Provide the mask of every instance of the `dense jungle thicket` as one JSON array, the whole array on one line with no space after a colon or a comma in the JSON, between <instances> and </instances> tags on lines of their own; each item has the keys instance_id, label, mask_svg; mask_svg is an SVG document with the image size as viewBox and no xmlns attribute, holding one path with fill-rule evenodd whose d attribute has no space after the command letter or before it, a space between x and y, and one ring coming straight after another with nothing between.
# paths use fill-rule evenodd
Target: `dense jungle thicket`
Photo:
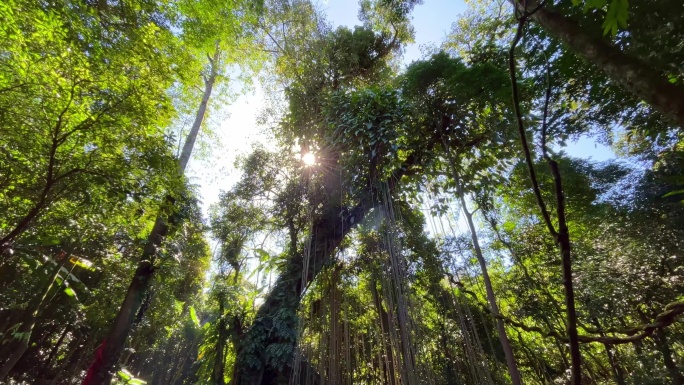
<instances>
[{"instance_id":1,"label":"dense jungle thicket","mask_svg":"<svg viewBox=\"0 0 684 385\"><path fill-rule=\"evenodd\" d=\"M46 384L384 385L550 384L684 385L684 126L684 2L677 0L469 0L467 13L453 16L452 30L417 61L402 66L400 55L415 35L410 16L415 7L431 7L430 0L363 0L357 5L362 26L333 28L319 5L306 0L2 0L0 8L0 384ZM209 141L217 136L207 117L220 112L244 83L265 89L260 127L231 127L235 130L266 130L271 142L255 145L234 164L240 180L225 184L218 203L202 210L202 186L190 184L186 170L198 138ZM563 147L581 137L609 146L616 155L604 163L570 156Z\"/></svg>"}]
</instances>

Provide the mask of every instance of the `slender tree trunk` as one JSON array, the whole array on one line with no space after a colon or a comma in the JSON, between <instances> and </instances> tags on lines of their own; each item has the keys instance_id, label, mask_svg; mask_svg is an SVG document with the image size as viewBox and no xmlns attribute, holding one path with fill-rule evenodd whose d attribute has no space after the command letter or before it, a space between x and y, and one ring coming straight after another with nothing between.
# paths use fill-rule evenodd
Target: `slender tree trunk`
<instances>
[{"instance_id":1,"label":"slender tree trunk","mask_svg":"<svg viewBox=\"0 0 684 385\"><path fill-rule=\"evenodd\" d=\"M51 366L53 360L63 343L65 338L70 330L70 326L65 327L58 340L51 350L41 370L40 375L36 377L36 382L33 383L38 384L38 379L46 378Z\"/></svg>"},{"instance_id":2,"label":"slender tree trunk","mask_svg":"<svg viewBox=\"0 0 684 385\"><path fill-rule=\"evenodd\" d=\"M166 353L170 348L171 343L171 339L168 339L164 345L164 349L160 349L156 350L153 356L153 361L149 363L148 367L146 369L152 373L152 378L149 382L149 384L154 385L161 385L166 383L164 380L166 376L168 370L168 366L166 363ZM163 362L163 366L159 364Z\"/></svg>"},{"instance_id":3,"label":"slender tree trunk","mask_svg":"<svg viewBox=\"0 0 684 385\"><path fill-rule=\"evenodd\" d=\"M138 312L145 299L155 271L154 263L157 255L157 251L168 231L168 227L165 216L170 210L173 204L173 198L167 195L167 201L162 203L161 211L147 240L140 260L123 302L108 334L98 349L82 385L108 385L111 381L127 338L134 323ZM205 90L192 127L187 137L179 158L179 172L183 175L191 155L194 144L203 121L206 110L218 73L220 52L217 47L214 57L210 59L210 66L211 70L209 76L205 81Z\"/></svg>"},{"instance_id":4,"label":"slender tree trunk","mask_svg":"<svg viewBox=\"0 0 684 385\"><path fill-rule=\"evenodd\" d=\"M618 385L627 385L626 380L625 382L624 372L620 366L619 361L615 356L612 345L608 344L604 344L604 347L607 358L611 368L612 375L614 376L615 380ZM592 321L595 326L600 330L601 329L601 325L598 319L596 318L592 319ZM606 335L602 331L600 334L602 337Z\"/></svg>"},{"instance_id":5,"label":"slender tree trunk","mask_svg":"<svg viewBox=\"0 0 684 385\"><path fill-rule=\"evenodd\" d=\"M21 324L14 333L19 334L21 337L5 336L11 340L0 352L0 357L7 357L4 363L0 370L0 381L5 379L19 360L27 350L36 320L38 314L43 307L45 303L49 293L53 287L61 269L70 258L71 254L70 252L63 257L63 261L57 264L52 271L47 285L43 291L42 295L33 299L22 315Z\"/></svg>"},{"instance_id":6,"label":"slender tree trunk","mask_svg":"<svg viewBox=\"0 0 684 385\"><path fill-rule=\"evenodd\" d=\"M658 349L661 353L663 358L663 362L669 373L670 380L672 385L680 385L684 384L684 379L679 369L677 364L674 359L672 351L667 340L667 336L663 328L661 328L656 331L655 341Z\"/></svg>"},{"instance_id":7,"label":"slender tree trunk","mask_svg":"<svg viewBox=\"0 0 684 385\"><path fill-rule=\"evenodd\" d=\"M684 129L684 88L679 85L672 84L656 70L650 67L642 61L626 54L600 37L596 36L591 36L573 20L544 5L530 16L549 33L557 38L585 60L595 65L601 70L613 81L640 99L645 101L664 116ZM525 11L522 4L526 4L527 10L531 11L537 7L539 1L516 2L518 9Z\"/></svg>"},{"instance_id":8,"label":"slender tree trunk","mask_svg":"<svg viewBox=\"0 0 684 385\"><path fill-rule=\"evenodd\" d=\"M48 385L55 385L60 381L61 375L65 370L68 367L75 361L73 357L78 357L79 354L89 348L93 337L89 336L83 344L81 344L79 338L75 338L72 340L67 348L67 352L66 356L62 359L58 369L54 375Z\"/></svg>"},{"instance_id":9,"label":"slender tree trunk","mask_svg":"<svg viewBox=\"0 0 684 385\"><path fill-rule=\"evenodd\" d=\"M563 277L563 281L567 318L567 329L570 345L572 384L577 385L581 384L581 356L577 326L577 316L576 312L572 270L571 247L569 232L565 218L564 205L564 194L561 187L560 176L557 165L554 161L550 160L554 182L556 189L556 195L558 203L557 214L559 225L557 243L560 249Z\"/></svg>"},{"instance_id":10,"label":"slender tree trunk","mask_svg":"<svg viewBox=\"0 0 684 385\"><path fill-rule=\"evenodd\" d=\"M487 266L480 247L477 231L472 218L472 213L468 211L461 182L456 172L455 164L450 156L451 165L457 189L458 196L461 202L462 210L466 218L471 235L471 238L477 259L481 268L488 301L493 314L496 318L496 325L502 347L505 357L511 379L513 385L522 385L522 382L513 351L512 347L505 329L505 325L503 321L499 316L501 315L497 304L495 295L488 272Z\"/></svg>"},{"instance_id":11,"label":"slender tree trunk","mask_svg":"<svg viewBox=\"0 0 684 385\"><path fill-rule=\"evenodd\" d=\"M224 315L224 304L222 296L219 300L218 338L215 349L216 353L211 379L212 384L220 385L224 385L225 360L224 355L226 337L225 333L226 327Z\"/></svg>"},{"instance_id":12,"label":"slender tree trunk","mask_svg":"<svg viewBox=\"0 0 684 385\"><path fill-rule=\"evenodd\" d=\"M14 240L26 230L34 219L35 219L46 204L47 194L50 191L52 183L49 183L45 193L34 206L7 235L0 240L0 255L4 256L4 259L11 259L11 254L5 252L10 249Z\"/></svg>"},{"instance_id":13,"label":"slender tree trunk","mask_svg":"<svg viewBox=\"0 0 684 385\"><path fill-rule=\"evenodd\" d=\"M475 254L481 268L488 301L490 305L492 313L496 318L496 325L501 345L503 350L511 380L513 385L522 385L522 382L513 351L512 347L505 329L505 325L503 321L500 317L500 313L489 275L486 263L481 250L476 228L473 221L472 213L468 210L462 185L455 160L451 153L447 144L444 140L443 145L448 158L457 191L456 192L461 203L462 209L467 221Z\"/></svg>"},{"instance_id":14,"label":"slender tree trunk","mask_svg":"<svg viewBox=\"0 0 684 385\"><path fill-rule=\"evenodd\" d=\"M182 176L185 172L186 168L192 153L193 148L205 117L206 111L218 74L219 63L221 52L217 46L213 58L209 58L211 70L209 75L205 80L205 89L192 126L190 131L187 136L178 161L181 174Z\"/></svg>"},{"instance_id":15,"label":"slender tree trunk","mask_svg":"<svg viewBox=\"0 0 684 385\"><path fill-rule=\"evenodd\" d=\"M394 358L391 343L389 314L384 309L377 289L375 285L375 280L373 280L370 285L371 292L374 304L380 321L382 344L385 357L385 365L383 365L386 383L389 385L395 385L396 381L396 371L394 365Z\"/></svg>"},{"instance_id":16,"label":"slender tree trunk","mask_svg":"<svg viewBox=\"0 0 684 385\"><path fill-rule=\"evenodd\" d=\"M197 357L197 352L198 336L196 336L185 348L181 350L182 356L179 367L176 372L176 373L168 383L172 385L181 385L185 382L189 380L191 376L191 370L193 363L192 357Z\"/></svg>"},{"instance_id":17,"label":"slender tree trunk","mask_svg":"<svg viewBox=\"0 0 684 385\"><path fill-rule=\"evenodd\" d=\"M565 215L565 199L558 164L546 154L546 144L544 139L542 145L543 157L547 161L553 177L557 206L556 212L558 221L558 231L556 231L545 203L537 180L534 164L527 138L520 105L516 69L515 49L522 36L527 14L519 19L516 33L509 50L509 66L511 81L513 102L517 126L532 187L545 224L550 234L554 239L560 251L565 299L567 331L571 361L571 385L578 385L582 384L581 371L581 354L578 334L572 271L571 248L570 238ZM542 129L543 133L546 128L546 110Z\"/></svg>"}]
</instances>

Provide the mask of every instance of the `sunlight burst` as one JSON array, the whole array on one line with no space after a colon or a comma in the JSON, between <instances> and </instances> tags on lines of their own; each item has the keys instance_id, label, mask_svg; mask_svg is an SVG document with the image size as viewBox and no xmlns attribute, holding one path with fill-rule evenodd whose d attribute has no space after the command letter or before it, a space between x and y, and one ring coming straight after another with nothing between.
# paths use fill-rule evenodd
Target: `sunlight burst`
<instances>
[{"instance_id":1,"label":"sunlight burst","mask_svg":"<svg viewBox=\"0 0 684 385\"><path fill-rule=\"evenodd\" d=\"M315 155L311 153L307 153L303 155L301 159L304 164L308 166L312 166L315 165L316 162Z\"/></svg>"}]
</instances>

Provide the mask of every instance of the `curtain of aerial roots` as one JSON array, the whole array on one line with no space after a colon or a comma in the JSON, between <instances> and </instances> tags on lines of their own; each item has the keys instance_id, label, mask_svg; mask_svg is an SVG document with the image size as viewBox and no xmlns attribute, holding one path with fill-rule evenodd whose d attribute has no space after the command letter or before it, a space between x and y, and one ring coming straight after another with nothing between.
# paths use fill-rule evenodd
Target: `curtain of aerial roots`
<instances>
[{"instance_id":1,"label":"curtain of aerial roots","mask_svg":"<svg viewBox=\"0 0 684 385\"><path fill-rule=\"evenodd\" d=\"M491 352L495 351L494 344L484 316L479 310L476 317L473 313L473 300L467 297L464 292L454 285L454 281L462 283L462 274L469 277L474 277L469 264L470 256L465 254L463 250L455 250L448 248L445 252L446 260L444 270L454 279L447 279L449 292L449 303L443 305L447 308L444 314L453 314L450 320L444 322L454 330L446 330L455 340L454 348L458 349L457 354L461 356L451 362L454 367L451 373L458 373L461 380L471 384L495 384L490 365L496 365L495 357L487 357L484 350L485 346ZM434 215L430 206L422 208L427 219L430 232L434 237L456 240L457 236L465 234L454 219L458 218L457 210L453 210L445 219L442 215ZM433 196L429 196L429 201L437 204L440 200ZM484 287L477 290L484 291ZM457 381L449 383L460 383Z\"/></svg>"},{"instance_id":2,"label":"curtain of aerial roots","mask_svg":"<svg viewBox=\"0 0 684 385\"><path fill-rule=\"evenodd\" d=\"M309 286L300 306L299 344L294 359L291 384L350 384L388 384L393 385L434 384L434 378L425 362L430 359L416 350L414 342L421 340L421 334L411 320L412 306L409 292L410 288L407 278L407 265L398 236L397 221L387 185L376 191L376 212L379 217L377 230L382 239L376 268L369 267L353 251L339 251L332 262L319 274L314 283ZM309 258L305 255L305 267Z\"/></svg>"}]
</instances>

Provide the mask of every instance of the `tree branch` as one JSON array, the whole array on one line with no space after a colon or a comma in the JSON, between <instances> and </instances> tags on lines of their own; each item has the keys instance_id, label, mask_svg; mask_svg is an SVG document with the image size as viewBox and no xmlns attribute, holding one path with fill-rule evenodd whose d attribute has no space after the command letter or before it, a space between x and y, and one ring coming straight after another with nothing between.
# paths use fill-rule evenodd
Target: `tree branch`
<instances>
[{"instance_id":1,"label":"tree branch","mask_svg":"<svg viewBox=\"0 0 684 385\"><path fill-rule=\"evenodd\" d=\"M523 149L528 167L529 175L532 182L535 195L543 217L549 231L555 240L560 252L566 309L566 321L571 363L571 385L581 385L581 352L579 346L579 337L577 329L577 319L572 272L571 245L565 213L565 201L558 164L547 156L546 157L553 176L557 206L556 211L559 227L557 232L550 219L549 213L542 198L534 169L534 165L527 140L520 107L516 75L515 49L522 36L526 19L532 14L525 11L519 20L517 31L509 52L509 66L512 85L513 100L517 123ZM548 96L544 106L548 106ZM539 10L538 6L533 12ZM547 97L549 91L547 87Z\"/></svg>"},{"instance_id":2,"label":"tree branch","mask_svg":"<svg viewBox=\"0 0 684 385\"><path fill-rule=\"evenodd\" d=\"M515 53L515 49L522 36L523 28L527 18L524 15L519 21L517 31L509 52L509 67L511 79L514 109L519 133L525 158L528 168L529 176L537 202L541 210L544 222L549 231L556 240L558 234L551 220L549 212L543 199L536 174L532 157L525 131L523 119L520 105L519 92L517 82Z\"/></svg>"},{"instance_id":3,"label":"tree branch","mask_svg":"<svg viewBox=\"0 0 684 385\"><path fill-rule=\"evenodd\" d=\"M613 345L631 343L641 340L653 334L656 330L667 327L677 322L677 317L684 313L684 301L679 301L668 304L663 311L656 316L653 322L623 329L595 329L587 328L587 332L624 334L626 336L601 336L579 335L578 340L582 343L599 343ZM501 314L495 315L488 306L480 303L476 293L466 289L464 285L460 281L456 281L451 273L445 272L452 284L458 287L460 291L473 297L476 303L487 313L496 319L500 319L511 326L519 328L525 331L539 334L544 338L554 338L565 343L569 342L568 337L555 330L546 330L540 327L528 325L522 322L514 320Z\"/></svg>"}]
</instances>

